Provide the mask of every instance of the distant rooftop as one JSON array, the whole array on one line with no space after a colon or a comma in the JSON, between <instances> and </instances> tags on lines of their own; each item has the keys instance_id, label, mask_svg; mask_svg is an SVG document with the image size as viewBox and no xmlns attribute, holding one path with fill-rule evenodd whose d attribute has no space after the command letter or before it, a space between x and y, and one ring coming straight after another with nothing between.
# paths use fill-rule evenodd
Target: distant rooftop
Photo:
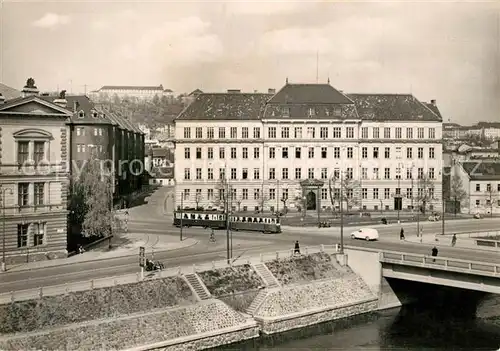
<instances>
[{"instance_id":1,"label":"distant rooftop","mask_svg":"<svg viewBox=\"0 0 500 351\"><path fill-rule=\"evenodd\" d=\"M106 85L97 90L97 92L105 90L153 90L164 91L164 89L162 85L156 86L118 86Z\"/></svg>"}]
</instances>

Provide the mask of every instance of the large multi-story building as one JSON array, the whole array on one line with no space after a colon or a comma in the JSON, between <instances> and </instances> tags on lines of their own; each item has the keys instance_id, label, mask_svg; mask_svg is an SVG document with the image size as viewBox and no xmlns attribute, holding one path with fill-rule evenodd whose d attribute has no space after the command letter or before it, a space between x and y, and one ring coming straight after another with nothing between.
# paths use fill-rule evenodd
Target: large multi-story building
<instances>
[{"instance_id":1,"label":"large multi-story building","mask_svg":"<svg viewBox=\"0 0 500 351\"><path fill-rule=\"evenodd\" d=\"M168 98L173 98L173 91L170 89L164 89L161 84L158 86L104 86L90 94L97 99L111 98L116 95L120 98L133 97L142 100L146 100L150 101L156 96L160 97L165 96Z\"/></svg>"},{"instance_id":2,"label":"large multi-story building","mask_svg":"<svg viewBox=\"0 0 500 351\"><path fill-rule=\"evenodd\" d=\"M434 102L428 105L407 94L343 94L328 84L292 84L287 84L275 94L229 92L216 94L200 94L175 120L176 147L175 152L175 172L178 206L182 197L184 206L217 206L220 179L227 179L232 196L240 210L274 211L283 206L293 207L296 198L310 209L330 207L329 180L344 177L344 189L353 201L349 206L370 210L402 208L416 208L420 199L425 199L427 210L441 205L442 163L442 119ZM338 197L340 180L332 180L332 188ZM290 201L281 202L284 197Z\"/></svg>"},{"instance_id":3,"label":"large multi-story building","mask_svg":"<svg viewBox=\"0 0 500 351\"><path fill-rule=\"evenodd\" d=\"M23 91L23 97L6 101L0 98L0 191L3 218L1 250L2 268L6 264L66 257L67 229L68 141L69 130L66 122L73 116L71 112L53 103L40 98L33 80Z\"/></svg>"}]
</instances>

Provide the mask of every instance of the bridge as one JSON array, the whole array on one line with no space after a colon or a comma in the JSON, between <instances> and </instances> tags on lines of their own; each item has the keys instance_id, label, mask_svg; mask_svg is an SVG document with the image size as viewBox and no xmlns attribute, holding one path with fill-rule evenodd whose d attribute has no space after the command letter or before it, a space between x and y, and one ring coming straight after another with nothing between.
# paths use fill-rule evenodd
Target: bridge
<instances>
[{"instance_id":1,"label":"bridge","mask_svg":"<svg viewBox=\"0 0 500 351\"><path fill-rule=\"evenodd\" d=\"M390 284L390 280L396 280L429 284L462 289L485 293L500 294L500 263L485 262L443 257L434 257L412 253L389 251L355 247L346 247L347 262L351 269L364 278L373 291L379 294L379 308L381 309L399 306L414 298L409 290L404 292L398 291Z\"/></svg>"}]
</instances>

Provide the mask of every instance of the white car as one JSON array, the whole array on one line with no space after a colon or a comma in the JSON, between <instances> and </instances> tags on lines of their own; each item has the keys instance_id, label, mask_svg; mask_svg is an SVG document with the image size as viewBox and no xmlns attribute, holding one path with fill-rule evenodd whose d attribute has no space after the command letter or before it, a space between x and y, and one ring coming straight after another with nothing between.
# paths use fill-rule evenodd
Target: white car
<instances>
[{"instance_id":1,"label":"white car","mask_svg":"<svg viewBox=\"0 0 500 351\"><path fill-rule=\"evenodd\" d=\"M374 240L378 240L379 239L379 235L377 230L372 228L362 228L358 230L351 233L351 239L362 239L368 241Z\"/></svg>"}]
</instances>

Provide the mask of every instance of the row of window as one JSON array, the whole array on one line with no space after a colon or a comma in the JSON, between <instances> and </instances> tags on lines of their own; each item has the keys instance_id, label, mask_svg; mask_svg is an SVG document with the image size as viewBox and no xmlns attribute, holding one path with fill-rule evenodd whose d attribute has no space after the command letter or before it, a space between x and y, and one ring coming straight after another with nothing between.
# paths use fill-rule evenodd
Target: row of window
<instances>
[{"instance_id":1,"label":"row of window","mask_svg":"<svg viewBox=\"0 0 500 351\"><path fill-rule=\"evenodd\" d=\"M485 206L492 206L493 203L491 199L486 199L484 203ZM482 204L481 200L477 199L475 202L476 207L478 207L482 205ZM500 207L500 200L497 200L496 203L497 206Z\"/></svg>"},{"instance_id":2,"label":"row of window","mask_svg":"<svg viewBox=\"0 0 500 351\"><path fill-rule=\"evenodd\" d=\"M23 223L17 225L17 247L22 248L34 246L40 246L44 244L44 239L46 231L46 223L36 222L34 223Z\"/></svg>"},{"instance_id":3,"label":"row of window","mask_svg":"<svg viewBox=\"0 0 500 351\"><path fill-rule=\"evenodd\" d=\"M362 167L360 174L362 180L377 180L382 179L387 180L398 179L402 179L402 168L397 168L394 175L389 167L384 168L382 175L380 168L374 167L370 175L368 167ZM230 168L230 173L229 175L231 180L250 179L258 180L261 179L261 168L256 168L250 171L247 167L242 169L239 177L237 168ZM287 168L281 168L281 179L285 180L292 179L292 169L293 171L294 179L298 180L302 179L302 168L297 168L291 169ZM307 168L307 179L314 179L319 170L320 178L324 180L329 179L328 168L322 168L317 170L314 168ZM437 174L435 168L431 167L425 173L423 167L416 168L417 174L417 179L429 178L430 179L436 179ZM194 180L204 180L203 168L195 168ZM277 168L269 168L268 173L268 179L273 180L278 179ZM350 179L354 179L354 168L348 167L344 173L345 178ZM207 168L206 180L215 180L214 168ZM184 168L184 180L192 180L191 168ZM406 168L406 180L414 179L414 173L413 168ZM218 179L226 179L226 168L219 168ZM337 168L331 176L335 178L340 178L340 172ZM253 173L253 178L249 178L251 173Z\"/></svg>"},{"instance_id":4,"label":"row of window","mask_svg":"<svg viewBox=\"0 0 500 351\"><path fill-rule=\"evenodd\" d=\"M83 127L76 127L76 135L79 136L85 136L86 134L86 129ZM103 136L103 128L93 128L94 136Z\"/></svg>"},{"instance_id":5,"label":"row of window","mask_svg":"<svg viewBox=\"0 0 500 351\"><path fill-rule=\"evenodd\" d=\"M267 132L267 138L274 139L278 138L285 139L301 139L305 138L310 139L320 138L325 139L331 138L336 139L346 138L347 139L355 139L356 132L357 127L290 127L286 126L279 129L279 135L277 127L268 127ZM428 128L420 127L415 128L411 127L361 127L360 138L365 139L414 139L416 135L416 139L436 139L436 129L432 127ZM231 139L246 139L250 138L257 139L261 139L261 127L253 127L252 131L249 127L240 127L241 131L236 127L229 127L229 133L226 134L227 127L194 127L194 138L199 139L215 139L216 135L216 129L218 139L225 139L228 137ZM184 127L183 132L184 139L191 139L192 135L191 131L193 127Z\"/></svg>"},{"instance_id":6,"label":"row of window","mask_svg":"<svg viewBox=\"0 0 500 351\"><path fill-rule=\"evenodd\" d=\"M33 197L31 203L35 206L40 206L44 205L45 193L45 182L36 182L31 184L33 184ZM30 183L18 183L18 206L25 207L30 206L30 187Z\"/></svg>"},{"instance_id":7,"label":"row of window","mask_svg":"<svg viewBox=\"0 0 500 351\"><path fill-rule=\"evenodd\" d=\"M387 200L396 197L402 197L412 200L414 188L409 188L403 193L401 188L382 188L384 189L375 188L370 191L366 188L361 188L360 194L356 194L357 190L347 187L345 195L347 199L361 196L361 200ZM190 189L184 189L183 196L184 200L193 200L200 203L204 200L212 201L225 198L225 189L213 189L207 189L206 197L202 194L202 189L196 189L193 195ZM253 197L250 199L249 194L249 189L243 188L239 196L237 189L232 188L230 192L230 199L234 201L253 200L261 200L262 189L258 188L253 188ZM416 194L418 199L434 199L434 188L421 188L419 187ZM278 191L271 187L264 196L266 200L276 200ZM279 198L283 200L289 200L289 189L284 188L279 190ZM321 200L329 200L330 197L328 188L321 188ZM340 199L340 189L336 187L333 191L333 198ZM195 196L191 199L191 195Z\"/></svg>"},{"instance_id":8,"label":"row of window","mask_svg":"<svg viewBox=\"0 0 500 351\"><path fill-rule=\"evenodd\" d=\"M17 152L17 156L18 164L23 164L30 161L30 141L20 141L17 143L18 147ZM45 159L45 141L33 141L33 161L36 163L42 163Z\"/></svg>"},{"instance_id":9,"label":"row of window","mask_svg":"<svg viewBox=\"0 0 500 351\"><path fill-rule=\"evenodd\" d=\"M303 157L302 147L281 147L281 157L285 159L293 158L300 159ZM384 159L390 159L394 156L391 152L392 147L371 147L371 155L373 159L377 159L382 158L382 150ZM240 155L237 147L230 147L230 159L236 159L241 156L244 159L248 159L250 154L248 147L242 147ZM343 158L344 154L341 147L333 147L333 158L338 159ZM345 150L345 157L353 160L355 147L347 147ZM275 159L277 153L276 147L268 147L268 159ZM406 147L406 159L414 159L414 147ZM429 159L436 159L436 151L434 147L428 147L427 154ZM218 153L219 159L226 159L226 147L218 147ZM207 147L206 159L214 159L214 147ZM307 147L307 158L311 159L315 157L315 147ZM361 159L369 159L368 147L361 147ZM324 159L328 158L328 147L321 147L319 156ZM260 147L253 147L253 159L259 159L261 152ZM196 159L203 159L202 148L196 146L195 153ZM424 159L424 147L418 147L416 154L418 159ZM402 152L403 148L399 146L395 148L395 156L398 159L402 159ZM184 151L184 159L191 159L191 148L185 146Z\"/></svg>"},{"instance_id":10,"label":"row of window","mask_svg":"<svg viewBox=\"0 0 500 351\"><path fill-rule=\"evenodd\" d=\"M490 184L486 184L486 192L490 192L494 191L492 185ZM482 186L481 188L481 184L476 184L475 188L476 192L481 192ZM497 187L496 191L499 192L500 192L500 182L498 185L497 183Z\"/></svg>"},{"instance_id":11,"label":"row of window","mask_svg":"<svg viewBox=\"0 0 500 351\"><path fill-rule=\"evenodd\" d=\"M100 152L103 152L103 147L102 145L98 145L88 144L89 145L82 144L78 144L77 143L76 148L77 153L84 153L88 150L90 152L93 150Z\"/></svg>"}]
</instances>

